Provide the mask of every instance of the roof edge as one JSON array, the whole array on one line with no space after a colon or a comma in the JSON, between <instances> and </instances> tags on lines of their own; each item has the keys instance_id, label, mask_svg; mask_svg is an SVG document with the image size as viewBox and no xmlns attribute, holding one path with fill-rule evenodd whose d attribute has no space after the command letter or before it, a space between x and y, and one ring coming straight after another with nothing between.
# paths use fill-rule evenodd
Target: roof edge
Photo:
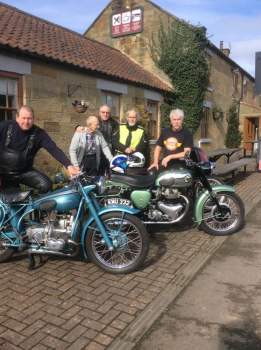
<instances>
[{"instance_id":1,"label":"roof edge","mask_svg":"<svg viewBox=\"0 0 261 350\"><path fill-rule=\"evenodd\" d=\"M209 41L208 43L209 47L225 60L232 65L240 69L248 78L254 82L255 82L255 78L248 72L243 68L236 62L233 60L228 56L223 53L216 45Z\"/></svg>"},{"instance_id":2,"label":"roof edge","mask_svg":"<svg viewBox=\"0 0 261 350\"><path fill-rule=\"evenodd\" d=\"M109 79L112 81L121 82L136 86L142 87L147 89L163 93L170 91L170 90L165 89L139 82L132 81L122 77L108 74L105 72L99 71L94 69L90 69L71 63L43 55L42 55L25 50L19 49L20 48L11 47L8 45L0 44L0 48L4 48L5 52L17 53L21 54L26 57L30 57L32 59L38 59L44 62L52 62L56 64L63 65L68 67L72 67L77 70L86 72L89 74L93 75L94 73L101 77ZM166 83L157 77L161 82L170 88Z\"/></svg>"},{"instance_id":3,"label":"roof edge","mask_svg":"<svg viewBox=\"0 0 261 350\"><path fill-rule=\"evenodd\" d=\"M107 9L108 9L112 2L112 0L110 0L103 10L100 13L88 27L82 35L85 36L87 33L91 28L99 19Z\"/></svg>"}]
</instances>

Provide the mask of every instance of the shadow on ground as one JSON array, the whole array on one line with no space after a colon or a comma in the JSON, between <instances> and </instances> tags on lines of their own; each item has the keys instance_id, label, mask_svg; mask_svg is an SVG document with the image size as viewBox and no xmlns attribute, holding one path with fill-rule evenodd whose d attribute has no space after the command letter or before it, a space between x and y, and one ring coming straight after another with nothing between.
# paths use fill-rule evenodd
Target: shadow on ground
<instances>
[{"instance_id":1,"label":"shadow on ground","mask_svg":"<svg viewBox=\"0 0 261 350\"><path fill-rule=\"evenodd\" d=\"M236 323L232 323L228 325L223 325L220 327L219 336L220 341L219 348L221 350L257 350L261 349L261 339L257 336L256 331L256 324L252 321L247 322L243 322L242 324Z\"/></svg>"}]
</instances>

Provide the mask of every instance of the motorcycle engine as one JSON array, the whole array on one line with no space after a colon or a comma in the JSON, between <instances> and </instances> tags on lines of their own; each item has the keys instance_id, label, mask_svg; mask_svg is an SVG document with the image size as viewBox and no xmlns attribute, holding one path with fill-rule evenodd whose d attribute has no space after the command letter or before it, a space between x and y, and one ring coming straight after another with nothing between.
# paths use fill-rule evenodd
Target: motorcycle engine
<instances>
[{"instance_id":1,"label":"motorcycle engine","mask_svg":"<svg viewBox=\"0 0 261 350\"><path fill-rule=\"evenodd\" d=\"M178 189L169 187L162 187L160 190L160 192L161 196L165 197L167 199L177 199L180 195L180 191Z\"/></svg>"},{"instance_id":2,"label":"motorcycle engine","mask_svg":"<svg viewBox=\"0 0 261 350\"><path fill-rule=\"evenodd\" d=\"M187 197L181 194L181 193L178 189L170 187L166 187L162 186L156 191L155 195L156 201L150 208L147 215L148 215L149 220L161 222L177 222L181 220L185 216L188 211L189 207L189 201Z\"/></svg>"},{"instance_id":3,"label":"motorcycle engine","mask_svg":"<svg viewBox=\"0 0 261 350\"><path fill-rule=\"evenodd\" d=\"M61 251L64 247L69 238L70 238L72 229L72 225L74 217L73 215L57 215L56 213L52 212L48 217L42 218L38 224L32 225L26 229L26 233L30 242L36 243L40 245L44 245L48 250L57 251Z\"/></svg>"}]
</instances>

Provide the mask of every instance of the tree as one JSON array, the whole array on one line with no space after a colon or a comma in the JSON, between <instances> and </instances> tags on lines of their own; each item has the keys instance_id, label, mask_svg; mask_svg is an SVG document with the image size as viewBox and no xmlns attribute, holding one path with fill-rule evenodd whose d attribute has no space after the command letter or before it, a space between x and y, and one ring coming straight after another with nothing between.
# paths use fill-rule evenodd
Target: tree
<instances>
[{"instance_id":1,"label":"tree","mask_svg":"<svg viewBox=\"0 0 261 350\"><path fill-rule=\"evenodd\" d=\"M156 64L170 79L175 89L165 96L165 102L162 106L163 119L163 123L169 122L167 118L171 109L176 108L180 108L184 110L186 116L185 121L185 125L194 133L199 126L201 118L203 114L203 102L208 84L209 76L209 72L205 49L207 45L206 30L204 27L196 26L192 26L187 23L175 20L166 30L162 23L157 37L152 38L151 50L152 56Z\"/></svg>"},{"instance_id":2,"label":"tree","mask_svg":"<svg viewBox=\"0 0 261 350\"><path fill-rule=\"evenodd\" d=\"M239 147L242 139L242 136L239 130L239 124L238 109L238 105L235 103L233 103L230 108L229 110L228 117L228 126L226 135L225 142L226 147L231 148L235 148Z\"/></svg>"}]
</instances>

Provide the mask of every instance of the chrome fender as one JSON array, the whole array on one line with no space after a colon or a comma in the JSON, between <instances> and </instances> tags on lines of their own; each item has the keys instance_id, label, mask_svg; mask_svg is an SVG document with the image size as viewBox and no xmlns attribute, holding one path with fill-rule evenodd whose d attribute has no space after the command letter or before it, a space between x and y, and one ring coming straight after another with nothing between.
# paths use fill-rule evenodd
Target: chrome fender
<instances>
[{"instance_id":1,"label":"chrome fender","mask_svg":"<svg viewBox=\"0 0 261 350\"><path fill-rule=\"evenodd\" d=\"M202 193L196 201L194 208L194 219L197 224L200 225L202 221L203 215L203 207L206 201L207 201L209 197L209 193L207 190L203 193ZM212 188L215 193L224 192L235 192L235 191L234 187L227 185L214 185Z\"/></svg>"},{"instance_id":2,"label":"chrome fender","mask_svg":"<svg viewBox=\"0 0 261 350\"><path fill-rule=\"evenodd\" d=\"M112 212L121 212L133 215L137 215L140 211L140 210L126 206L122 205L109 205L109 206L101 208L97 213L99 217L104 214ZM81 245L83 250L84 256L86 259L88 257L84 242L85 242L86 237L88 228L93 222L94 221L94 217L90 217L84 224L82 231L81 238Z\"/></svg>"}]
</instances>

